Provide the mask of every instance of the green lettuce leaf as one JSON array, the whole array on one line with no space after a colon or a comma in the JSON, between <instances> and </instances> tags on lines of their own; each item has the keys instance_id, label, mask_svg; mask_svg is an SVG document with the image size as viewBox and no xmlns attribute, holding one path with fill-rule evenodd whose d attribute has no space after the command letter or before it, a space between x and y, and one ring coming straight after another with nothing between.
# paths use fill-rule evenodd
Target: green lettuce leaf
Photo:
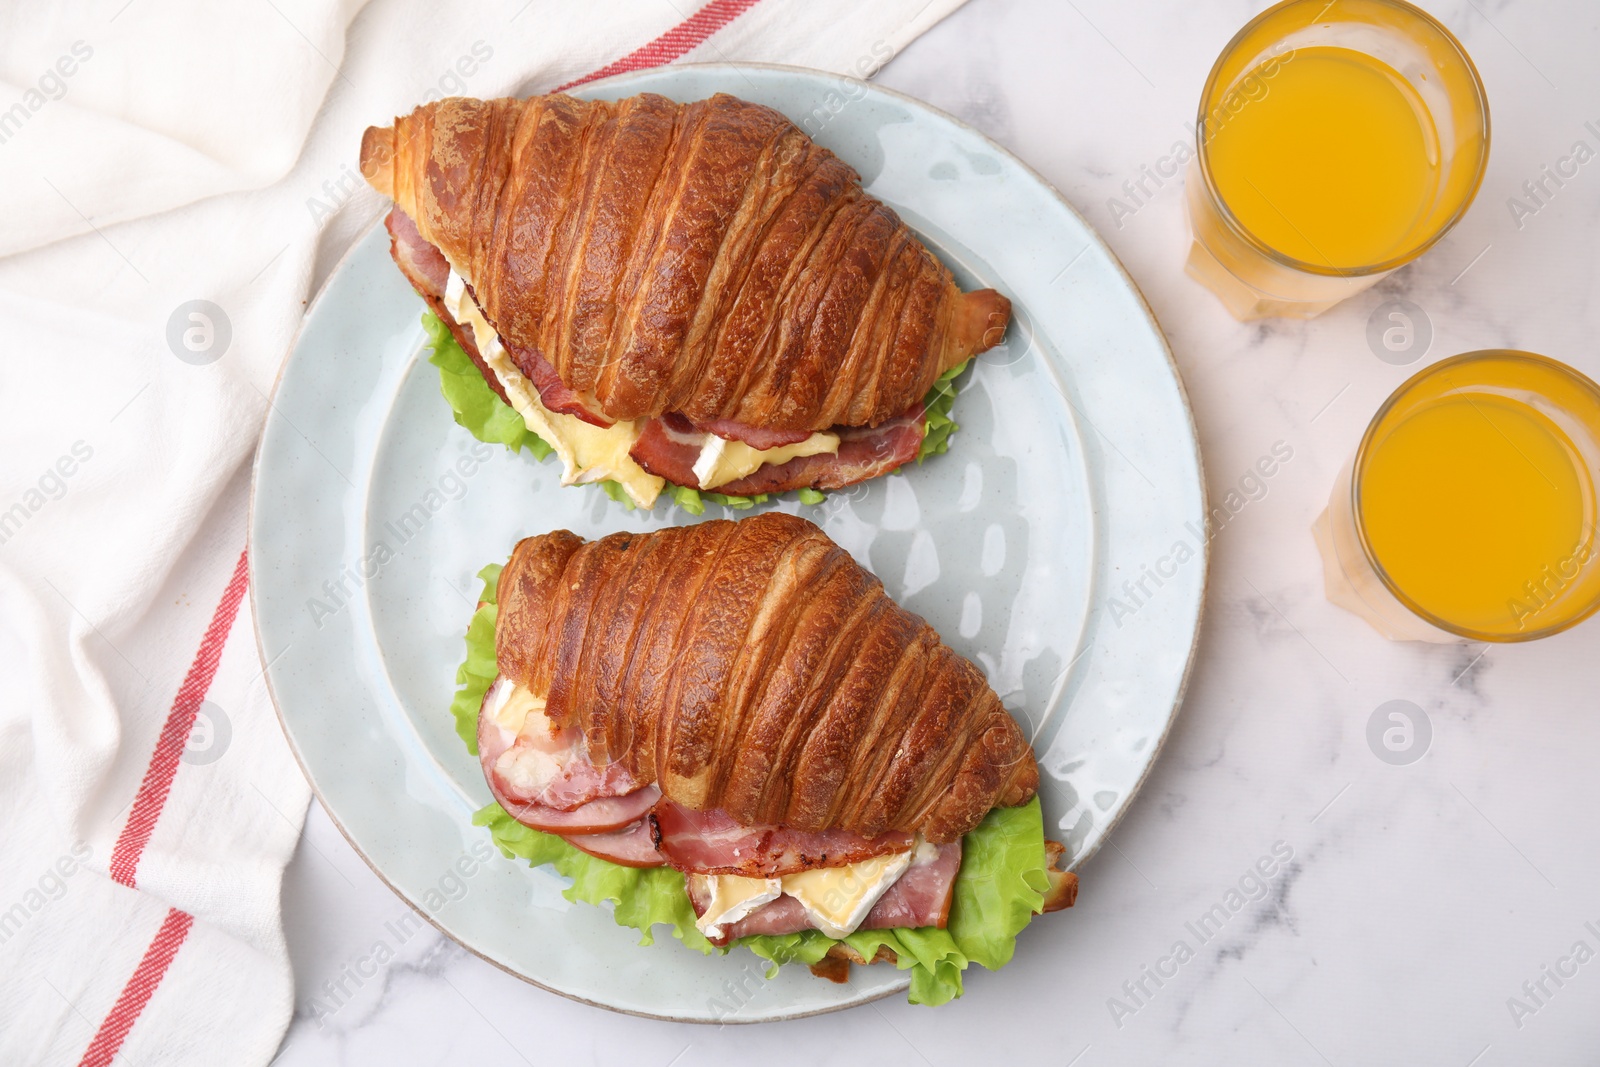
<instances>
[{"instance_id":1,"label":"green lettuce leaf","mask_svg":"<svg viewBox=\"0 0 1600 1067\"><path fill-rule=\"evenodd\" d=\"M1037 796L1024 806L992 810L980 825L964 837L962 865L956 880L948 928L903 928L857 931L842 940L870 962L882 946L895 952L897 968L911 971L910 1003L937 1006L962 995L962 972L973 962L993 971L1011 960L1016 938L1042 905L1048 878L1045 872L1042 812ZM792 935L746 937L736 942L777 966L792 961L816 963L835 942L817 930Z\"/></svg>"},{"instance_id":2,"label":"green lettuce leaf","mask_svg":"<svg viewBox=\"0 0 1600 1067\"><path fill-rule=\"evenodd\" d=\"M613 480L607 479L598 483L599 487L613 500L624 505L627 510L631 511L636 509L636 505L622 484Z\"/></svg>"},{"instance_id":3,"label":"green lettuce leaf","mask_svg":"<svg viewBox=\"0 0 1600 1067\"><path fill-rule=\"evenodd\" d=\"M955 381L972 363L970 359L948 370L937 379L923 400L926 416L924 436L916 461L919 465L929 456L945 453L948 449L950 436L960 427L950 415L957 392Z\"/></svg>"},{"instance_id":4,"label":"green lettuce leaf","mask_svg":"<svg viewBox=\"0 0 1600 1067\"><path fill-rule=\"evenodd\" d=\"M508 445L515 452L526 446L538 461L554 453L550 445L527 428L523 418L497 395L442 321L429 310L421 318L433 352L429 361L439 368L441 391L452 410L455 421L483 442ZM970 364L970 360L940 376L924 399L927 420L917 462L948 450L948 438L958 427L949 414L956 396L955 378ZM707 501L735 510L746 510L771 499L769 494L741 496L702 491L669 484L662 495L691 515L703 515ZM596 484L611 498L632 511L636 506L619 483L606 479ZM796 493L801 503L815 506L827 498L822 491L804 488Z\"/></svg>"},{"instance_id":5,"label":"green lettuce leaf","mask_svg":"<svg viewBox=\"0 0 1600 1067\"><path fill-rule=\"evenodd\" d=\"M497 616L496 588L502 564L490 564L477 574L484 583L479 606L470 620L466 636L466 657L456 673L456 683L461 687L454 696L450 709L455 722L456 730L471 754L477 755L477 722L484 696L498 673L495 652L495 627Z\"/></svg>"},{"instance_id":6,"label":"green lettuce leaf","mask_svg":"<svg viewBox=\"0 0 1600 1067\"><path fill-rule=\"evenodd\" d=\"M670 867L630 868L585 854L557 836L518 824L498 803L491 803L474 814L473 823L488 828L495 844L507 858L521 858L534 867L548 864L573 882L562 894L569 900L600 906L605 900L614 903L613 917L618 924L641 931L641 945L653 944L655 924L670 926L673 935L687 946L709 955L713 947L695 925L695 915L687 894L684 876Z\"/></svg>"},{"instance_id":7,"label":"green lettuce leaf","mask_svg":"<svg viewBox=\"0 0 1600 1067\"><path fill-rule=\"evenodd\" d=\"M992 810L978 828L963 838L963 865L956 883L948 931L968 960L995 971L1010 961L1015 949L1015 938L1042 906L1050 882L1045 870L1043 819L1038 796L1024 806Z\"/></svg>"},{"instance_id":8,"label":"green lettuce leaf","mask_svg":"<svg viewBox=\"0 0 1600 1067\"><path fill-rule=\"evenodd\" d=\"M548 444L527 428L523 418L496 394L441 320L429 311L421 319L433 351L429 361L439 368L441 391L451 408L456 422L483 442L503 444L517 452L526 445L537 460L542 460L554 452Z\"/></svg>"}]
</instances>

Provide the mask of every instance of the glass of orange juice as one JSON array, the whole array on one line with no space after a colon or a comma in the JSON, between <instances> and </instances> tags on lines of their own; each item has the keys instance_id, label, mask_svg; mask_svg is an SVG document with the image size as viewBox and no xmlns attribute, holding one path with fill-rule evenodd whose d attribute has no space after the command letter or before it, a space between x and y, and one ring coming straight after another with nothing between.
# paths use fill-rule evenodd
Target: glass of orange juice
<instances>
[{"instance_id":1,"label":"glass of orange juice","mask_svg":"<svg viewBox=\"0 0 1600 1067\"><path fill-rule=\"evenodd\" d=\"M1451 357L1427 368L1403 383L1375 415L1314 528L1323 559L1327 598L1361 616L1386 636L1398 640L1511 642L1535 639L1567 629L1600 609L1600 546L1595 545L1597 490L1600 485L1600 386L1578 371L1552 359L1519 351L1489 350Z\"/></svg>"},{"instance_id":2,"label":"glass of orange juice","mask_svg":"<svg viewBox=\"0 0 1600 1067\"><path fill-rule=\"evenodd\" d=\"M1402 0L1287 0L1260 14L1236 35L1215 63L1202 94L1185 194L1193 240L1186 269L1242 320L1271 316L1312 317L1416 258L1440 239L1469 207L1482 179L1489 149L1489 115L1484 90L1472 61L1449 31L1427 14Z\"/></svg>"}]
</instances>

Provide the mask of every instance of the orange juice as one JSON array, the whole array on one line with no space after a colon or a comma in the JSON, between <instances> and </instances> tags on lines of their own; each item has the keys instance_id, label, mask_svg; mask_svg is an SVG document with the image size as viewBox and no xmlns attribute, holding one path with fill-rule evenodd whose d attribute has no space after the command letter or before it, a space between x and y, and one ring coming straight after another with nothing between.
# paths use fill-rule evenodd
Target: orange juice
<instances>
[{"instance_id":1,"label":"orange juice","mask_svg":"<svg viewBox=\"0 0 1600 1067\"><path fill-rule=\"evenodd\" d=\"M1404 0L1283 0L1248 22L1220 54L1202 91L1195 129L1196 150L1185 179L1185 202L1192 241L1185 269L1242 321L1269 316L1313 317L1421 255L1450 229L1471 204L1483 176L1489 145L1489 114L1481 78L1460 44L1440 22Z\"/></svg>"},{"instance_id":2,"label":"orange juice","mask_svg":"<svg viewBox=\"0 0 1600 1067\"><path fill-rule=\"evenodd\" d=\"M1444 361L1404 384L1370 426L1355 462L1352 501L1362 546L1393 592L1414 610L1453 631L1486 639L1515 639L1562 627L1591 612L1600 600L1600 556L1595 545L1597 461L1600 457L1600 390L1568 367L1523 353L1491 352Z\"/></svg>"},{"instance_id":3,"label":"orange juice","mask_svg":"<svg viewBox=\"0 0 1600 1067\"><path fill-rule=\"evenodd\" d=\"M1308 47L1257 67L1244 80L1265 90L1216 127L1208 148L1212 175L1218 194L1242 226L1268 247L1292 259L1336 270L1383 262L1415 246L1438 191L1441 174L1440 142L1428 109L1407 81L1382 60L1345 47Z\"/></svg>"}]
</instances>

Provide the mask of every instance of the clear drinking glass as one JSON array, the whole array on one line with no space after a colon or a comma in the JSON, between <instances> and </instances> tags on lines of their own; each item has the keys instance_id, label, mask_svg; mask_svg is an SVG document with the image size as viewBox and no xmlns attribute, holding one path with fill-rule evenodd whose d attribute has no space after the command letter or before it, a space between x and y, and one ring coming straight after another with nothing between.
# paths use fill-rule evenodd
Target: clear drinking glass
<instances>
[{"instance_id":1,"label":"clear drinking glass","mask_svg":"<svg viewBox=\"0 0 1600 1067\"><path fill-rule=\"evenodd\" d=\"M1600 489L1600 385L1559 361L1525 352L1490 350L1452 357L1428 367L1401 385L1375 415L1353 456L1336 479L1328 507L1314 525L1329 600L1363 618L1385 636L1395 640L1516 642L1544 637L1572 627L1600 609L1600 546L1596 542L1596 504Z\"/></svg>"},{"instance_id":2,"label":"clear drinking glass","mask_svg":"<svg viewBox=\"0 0 1600 1067\"><path fill-rule=\"evenodd\" d=\"M1275 316L1311 318L1418 257L1440 239L1469 208L1483 176L1491 137L1487 101L1477 70L1455 37L1431 16L1402 0L1287 0L1260 14L1237 34L1216 61L1202 94L1184 195L1193 240L1185 268L1241 320ZM1334 180L1346 165L1364 174L1371 196L1365 202L1356 193L1363 183ZM1344 228L1382 227L1370 242L1344 242ZM1332 168L1313 165L1318 151L1328 153ZM1328 246L1326 255L1309 243L1313 232ZM1329 186L1320 194L1315 187L1325 177ZM1367 136L1376 128L1394 136ZM1311 168L1296 179L1294 167Z\"/></svg>"}]
</instances>

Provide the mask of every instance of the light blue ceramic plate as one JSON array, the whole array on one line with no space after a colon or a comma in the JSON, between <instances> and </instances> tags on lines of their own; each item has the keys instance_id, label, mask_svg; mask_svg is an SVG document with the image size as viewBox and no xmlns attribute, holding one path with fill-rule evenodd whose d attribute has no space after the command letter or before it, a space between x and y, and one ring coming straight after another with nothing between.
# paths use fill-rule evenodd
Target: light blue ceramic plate
<instances>
[{"instance_id":1,"label":"light blue ceramic plate","mask_svg":"<svg viewBox=\"0 0 1600 1067\"><path fill-rule=\"evenodd\" d=\"M582 95L613 98L648 90L686 101L725 91L778 108L858 169L871 193L893 206L969 287L992 286L1011 296L1017 314L1007 340L963 378L954 414L961 427L948 454L807 507L791 501L769 505L809 516L879 576L898 602L926 617L956 650L976 661L1035 741L1047 824L1079 863L1097 847L1139 788L1172 722L1192 656L1205 584L1204 493L1192 417L1162 333L1130 278L1088 224L1035 173L982 135L930 107L872 85L798 68L677 66L592 84ZM698 521L664 503L651 513L627 511L594 487L561 488L556 465L480 445L453 422L422 348L421 303L391 262L381 226L356 245L314 304L283 370L257 458L251 520L251 589L267 679L289 739L322 802L354 846L393 889L471 951L554 992L618 1010L687 1021L780 1019L842 1008L905 988L892 967L855 968L851 984L834 985L793 967L769 983L748 952L703 958L668 939L646 949L601 910L564 901L558 875L496 858L465 879L451 872L484 833L468 820L490 798L477 766L455 735L447 708L482 565L504 560L519 537L565 527L587 537ZM1073 942L1070 911L1029 928L1016 961L1003 975L969 974L970 982L1047 980ZM730 977L758 992L729 1001Z\"/></svg>"}]
</instances>

